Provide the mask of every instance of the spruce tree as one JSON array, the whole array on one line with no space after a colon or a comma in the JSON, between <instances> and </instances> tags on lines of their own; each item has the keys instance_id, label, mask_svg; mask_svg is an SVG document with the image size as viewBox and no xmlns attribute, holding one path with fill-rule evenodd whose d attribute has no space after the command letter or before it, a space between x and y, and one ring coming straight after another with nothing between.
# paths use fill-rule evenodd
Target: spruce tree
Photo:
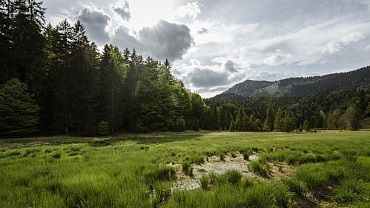
<instances>
[{"instance_id":1,"label":"spruce tree","mask_svg":"<svg viewBox=\"0 0 370 208\"><path fill-rule=\"evenodd\" d=\"M267 131L272 131L274 130L274 126L275 114L274 108L271 101L270 101L267 106L266 115L266 117L264 125L264 130Z\"/></svg>"},{"instance_id":2,"label":"spruce tree","mask_svg":"<svg viewBox=\"0 0 370 208\"><path fill-rule=\"evenodd\" d=\"M36 103L32 96L28 93L28 89L27 85L23 83L16 79L11 79L4 84L0 86L0 134L6 135L13 134L18 135L37 131L37 128L39 119L38 114L39 108Z\"/></svg>"}]
</instances>

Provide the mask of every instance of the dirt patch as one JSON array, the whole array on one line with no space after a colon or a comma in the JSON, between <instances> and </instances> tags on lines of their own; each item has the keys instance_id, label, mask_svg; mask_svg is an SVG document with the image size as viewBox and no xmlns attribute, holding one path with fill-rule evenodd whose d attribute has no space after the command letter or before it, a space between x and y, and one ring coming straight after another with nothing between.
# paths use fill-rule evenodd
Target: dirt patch
<instances>
[{"instance_id":1,"label":"dirt patch","mask_svg":"<svg viewBox=\"0 0 370 208\"><path fill-rule=\"evenodd\" d=\"M177 179L175 183L172 188L172 190L189 190L196 189L201 187L200 182L200 178L204 175L211 173L218 174L216 175L221 175L231 170L236 170L240 172L244 175L252 175L248 168L249 161L244 160L243 155L238 152L237 153L225 155L222 161L219 156L215 156L206 157L204 163L199 165L195 164L192 164L193 174L191 178L183 173L181 165L179 164L169 165L175 168L177 173ZM258 156L254 155L249 157L252 159L257 161Z\"/></svg>"},{"instance_id":2,"label":"dirt patch","mask_svg":"<svg viewBox=\"0 0 370 208\"><path fill-rule=\"evenodd\" d=\"M197 164L192 164L193 172L192 177L185 175L180 164L170 164L168 165L176 169L177 179L172 188L172 190L191 190L196 189L201 187L200 178L204 175L212 173L219 175L222 175L229 171L234 170L238 171L244 176L259 178L262 178L250 170L249 171L248 165L250 162L259 160L259 156L255 151L249 156L248 160L245 160L242 154L238 152L233 152L235 153L225 155L222 161L219 156L215 156L206 157L204 163L199 165ZM275 164L270 164L271 168L269 176L270 176L270 179L279 179L287 175L291 175L294 171L293 167L285 163L279 163Z\"/></svg>"},{"instance_id":3,"label":"dirt patch","mask_svg":"<svg viewBox=\"0 0 370 208\"><path fill-rule=\"evenodd\" d=\"M271 167L269 175L270 175L270 178L275 179L275 180L280 179L284 177L293 175L295 170L294 169L293 167L284 162L285 163L280 163L270 164Z\"/></svg>"}]
</instances>

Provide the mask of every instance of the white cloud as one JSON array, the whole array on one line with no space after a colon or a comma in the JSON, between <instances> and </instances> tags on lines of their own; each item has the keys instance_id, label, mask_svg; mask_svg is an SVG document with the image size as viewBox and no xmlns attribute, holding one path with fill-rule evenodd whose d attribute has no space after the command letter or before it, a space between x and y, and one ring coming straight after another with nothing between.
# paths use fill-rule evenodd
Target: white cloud
<instances>
[{"instance_id":1,"label":"white cloud","mask_svg":"<svg viewBox=\"0 0 370 208\"><path fill-rule=\"evenodd\" d=\"M189 2L185 5L181 6L177 8L175 12L175 16L179 17L180 18L189 18L193 20L195 20L197 16L201 13L201 8L200 10L201 5L197 2L193 2L191 3Z\"/></svg>"},{"instance_id":2,"label":"white cloud","mask_svg":"<svg viewBox=\"0 0 370 208\"><path fill-rule=\"evenodd\" d=\"M345 46L350 45L350 44L361 40L365 38L364 34L360 32L351 32L351 33L338 40L332 41L327 44L327 47L322 49L322 52L325 53L333 54L338 52L342 50Z\"/></svg>"},{"instance_id":3,"label":"white cloud","mask_svg":"<svg viewBox=\"0 0 370 208\"><path fill-rule=\"evenodd\" d=\"M266 58L265 58L263 62L264 64L273 66L285 64L290 64L292 59L292 55L288 54L284 54L281 50L278 49L274 52L268 54L270 55Z\"/></svg>"}]
</instances>

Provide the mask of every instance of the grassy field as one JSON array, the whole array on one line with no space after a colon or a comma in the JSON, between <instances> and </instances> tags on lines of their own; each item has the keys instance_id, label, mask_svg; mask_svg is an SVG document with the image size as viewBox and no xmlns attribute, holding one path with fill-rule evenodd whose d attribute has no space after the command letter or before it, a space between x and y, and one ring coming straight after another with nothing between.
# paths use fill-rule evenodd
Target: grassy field
<instances>
[{"instance_id":1,"label":"grassy field","mask_svg":"<svg viewBox=\"0 0 370 208\"><path fill-rule=\"evenodd\" d=\"M370 207L370 131L349 132L345 131L326 131L318 133L292 134L286 133L251 133L205 132L128 134L105 138L88 138L64 136L0 140L0 207L161 207ZM227 170L223 175L205 171L200 178L196 176L196 169L201 170L202 165L212 165L211 158L219 158L218 164L224 165L241 154L246 161L239 163L246 168L245 172ZM182 178L200 182L200 187L190 190L173 187ZM250 156L255 156L251 162Z\"/></svg>"}]
</instances>

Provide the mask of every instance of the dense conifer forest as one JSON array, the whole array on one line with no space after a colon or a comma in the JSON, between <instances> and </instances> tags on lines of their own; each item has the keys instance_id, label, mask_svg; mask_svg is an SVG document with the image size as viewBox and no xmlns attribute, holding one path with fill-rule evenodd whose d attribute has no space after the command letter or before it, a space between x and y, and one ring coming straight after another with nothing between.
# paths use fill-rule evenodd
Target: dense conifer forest
<instances>
[{"instance_id":1,"label":"dense conifer forest","mask_svg":"<svg viewBox=\"0 0 370 208\"><path fill-rule=\"evenodd\" d=\"M357 130L370 118L369 84L355 81L364 78L359 76L352 80L361 85L352 84L347 88L333 86L340 84L334 80L319 79L319 84L306 86L296 86L302 92L311 91L319 86L330 85L328 91L321 91L313 95L308 93L276 97L264 94L241 96L234 94L223 94L210 99L203 100L201 96L186 89L181 81L171 74L171 63L167 60L163 62L139 54L133 49L121 49L109 43L100 51L97 45L89 40L80 21L72 23L66 20L55 26L49 24L45 26L43 2L18 0L8 1L0 0L0 135L21 135L33 133L58 133L88 135L102 135L120 132L177 131L192 130L270 131L283 131L308 130L315 128ZM369 74L369 68L363 68L365 75ZM341 86L346 86L345 75Z\"/></svg>"}]
</instances>

